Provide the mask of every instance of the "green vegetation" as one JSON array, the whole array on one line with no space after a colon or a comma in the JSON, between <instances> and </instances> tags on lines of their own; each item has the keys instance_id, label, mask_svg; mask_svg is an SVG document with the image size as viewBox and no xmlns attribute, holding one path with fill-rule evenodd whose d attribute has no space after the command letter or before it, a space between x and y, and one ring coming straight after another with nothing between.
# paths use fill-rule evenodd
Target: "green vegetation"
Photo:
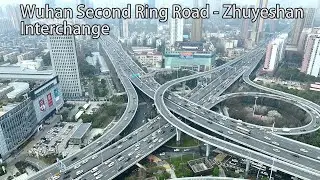
<instances>
[{"instance_id":1,"label":"green vegetation","mask_svg":"<svg viewBox=\"0 0 320 180\"><path fill-rule=\"evenodd\" d=\"M127 102L127 96L126 95L123 95L119 96L112 96L110 99L111 102L115 104L122 104L126 102Z\"/></svg>"},{"instance_id":2,"label":"green vegetation","mask_svg":"<svg viewBox=\"0 0 320 180\"><path fill-rule=\"evenodd\" d=\"M160 166L155 166L157 167L152 167L147 169L147 175L150 176L154 176L158 179L156 180L163 180L171 178L170 177L170 175L167 171L166 173L166 169L164 167Z\"/></svg>"},{"instance_id":3,"label":"green vegetation","mask_svg":"<svg viewBox=\"0 0 320 180\"><path fill-rule=\"evenodd\" d=\"M298 69L294 68L279 68L275 74L274 76L278 78L280 78L284 80L290 80L295 81L312 83L316 82L320 82L320 77L317 77L305 74L306 73L301 73Z\"/></svg>"},{"instance_id":4,"label":"green vegetation","mask_svg":"<svg viewBox=\"0 0 320 180\"><path fill-rule=\"evenodd\" d=\"M194 74L190 71L180 69L176 71L172 71L171 73L158 73L155 75L155 79L159 84L163 84L167 82L168 81L178 78L180 78L186 76L188 76ZM197 81L196 79L194 79L187 81L186 84L189 88L193 89L196 85Z\"/></svg>"},{"instance_id":5,"label":"green vegetation","mask_svg":"<svg viewBox=\"0 0 320 180\"><path fill-rule=\"evenodd\" d=\"M50 154L40 157L41 160L47 164L54 164L56 162L56 158L62 159L64 158L60 155L56 154Z\"/></svg>"},{"instance_id":6,"label":"green vegetation","mask_svg":"<svg viewBox=\"0 0 320 180\"><path fill-rule=\"evenodd\" d=\"M183 177L189 177L193 176L193 171L189 168L188 161L193 160L193 156L191 155L183 155L185 156L172 158L169 161L169 163L173 165L175 172L175 173L178 178Z\"/></svg>"},{"instance_id":7,"label":"green vegetation","mask_svg":"<svg viewBox=\"0 0 320 180\"><path fill-rule=\"evenodd\" d=\"M219 175L219 167L217 166L215 166L212 172L212 176L218 177Z\"/></svg>"},{"instance_id":8,"label":"green vegetation","mask_svg":"<svg viewBox=\"0 0 320 180\"><path fill-rule=\"evenodd\" d=\"M104 97L108 95L108 90L106 85L106 81L105 79L101 79L99 82L96 78L93 78L93 82L94 94L96 97Z\"/></svg>"},{"instance_id":9,"label":"green vegetation","mask_svg":"<svg viewBox=\"0 0 320 180\"><path fill-rule=\"evenodd\" d=\"M197 146L199 145L199 141L196 139L192 137L185 134L183 134L182 133L180 142L179 146L176 142L176 139L174 138L169 141L168 141L166 145L168 146L175 147L188 147Z\"/></svg>"},{"instance_id":10,"label":"green vegetation","mask_svg":"<svg viewBox=\"0 0 320 180\"><path fill-rule=\"evenodd\" d=\"M81 117L82 121L85 123L91 122L93 128L103 128L107 126L113 119L115 117L121 116L124 111L124 107L113 104L111 105L104 104L100 106L100 107L97 111L92 114L83 114Z\"/></svg>"},{"instance_id":11,"label":"green vegetation","mask_svg":"<svg viewBox=\"0 0 320 180\"><path fill-rule=\"evenodd\" d=\"M275 84L276 85L266 85L266 87L270 87L270 88L274 89L288 93L304 98L320 105L320 93L316 91L308 90L304 90L290 89L284 86Z\"/></svg>"},{"instance_id":12,"label":"green vegetation","mask_svg":"<svg viewBox=\"0 0 320 180\"><path fill-rule=\"evenodd\" d=\"M99 133L100 134L98 134L93 137L93 141L97 139L103 135Z\"/></svg>"},{"instance_id":13,"label":"green vegetation","mask_svg":"<svg viewBox=\"0 0 320 180\"><path fill-rule=\"evenodd\" d=\"M211 37L210 40L212 42L216 49L217 54L221 54L221 55L225 54L225 49L223 43L221 39L216 37Z\"/></svg>"}]
</instances>

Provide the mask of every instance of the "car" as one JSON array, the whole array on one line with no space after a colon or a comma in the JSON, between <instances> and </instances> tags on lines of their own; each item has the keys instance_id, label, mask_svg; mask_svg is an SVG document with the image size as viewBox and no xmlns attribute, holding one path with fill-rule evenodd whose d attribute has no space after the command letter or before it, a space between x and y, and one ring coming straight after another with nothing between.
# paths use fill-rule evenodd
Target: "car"
<instances>
[{"instance_id":1,"label":"car","mask_svg":"<svg viewBox=\"0 0 320 180\"><path fill-rule=\"evenodd\" d=\"M91 159L92 159L92 160L97 158L98 157L95 153L95 155L93 155Z\"/></svg>"},{"instance_id":2,"label":"car","mask_svg":"<svg viewBox=\"0 0 320 180\"><path fill-rule=\"evenodd\" d=\"M76 176L78 176L83 173L83 170L80 170L76 172Z\"/></svg>"},{"instance_id":3,"label":"car","mask_svg":"<svg viewBox=\"0 0 320 180\"><path fill-rule=\"evenodd\" d=\"M138 151L140 148L141 147L137 147L136 146L135 151Z\"/></svg>"},{"instance_id":4,"label":"car","mask_svg":"<svg viewBox=\"0 0 320 180\"><path fill-rule=\"evenodd\" d=\"M278 149L274 149L272 150L278 153L281 151Z\"/></svg>"},{"instance_id":5,"label":"car","mask_svg":"<svg viewBox=\"0 0 320 180\"><path fill-rule=\"evenodd\" d=\"M147 143L151 143L152 142L151 138L150 141L149 139Z\"/></svg>"},{"instance_id":6,"label":"car","mask_svg":"<svg viewBox=\"0 0 320 180\"><path fill-rule=\"evenodd\" d=\"M96 176L100 174L101 172L102 171L98 171L96 172L92 175Z\"/></svg>"},{"instance_id":7,"label":"car","mask_svg":"<svg viewBox=\"0 0 320 180\"><path fill-rule=\"evenodd\" d=\"M271 140L271 138L270 138L266 136L265 135L264 139L269 140Z\"/></svg>"},{"instance_id":8,"label":"car","mask_svg":"<svg viewBox=\"0 0 320 180\"><path fill-rule=\"evenodd\" d=\"M301 157L300 156L296 154L293 154L291 155L297 158Z\"/></svg>"},{"instance_id":9,"label":"car","mask_svg":"<svg viewBox=\"0 0 320 180\"><path fill-rule=\"evenodd\" d=\"M179 149L174 149L174 152L179 152L181 150Z\"/></svg>"},{"instance_id":10,"label":"car","mask_svg":"<svg viewBox=\"0 0 320 180\"><path fill-rule=\"evenodd\" d=\"M71 175L69 174L65 176L64 175L63 179L69 179Z\"/></svg>"},{"instance_id":11,"label":"car","mask_svg":"<svg viewBox=\"0 0 320 180\"><path fill-rule=\"evenodd\" d=\"M169 130L171 131L170 132L174 131L174 128L173 128Z\"/></svg>"},{"instance_id":12,"label":"car","mask_svg":"<svg viewBox=\"0 0 320 180\"><path fill-rule=\"evenodd\" d=\"M309 152L305 149L302 148L299 150L305 153Z\"/></svg>"},{"instance_id":13,"label":"car","mask_svg":"<svg viewBox=\"0 0 320 180\"><path fill-rule=\"evenodd\" d=\"M272 144L279 146L279 143L278 143L274 141L273 140Z\"/></svg>"},{"instance_id":14,"label":"car","mask_svg":"<svg viewBox=\"0 0 320 180\"><path fill-rule=\"evenodd\" d=\"M118 161L121 161L125 158L123 156L119 158Z\"/></svg>"},{"instance_id":15,"label":"car","mask_svg":"<svg viewBox=\"0 0 320 180\"><path fill-rule=\"evenodd\" d=\"M118 149L121 149L122 147L122 145L117 146Z\"/></svg>"},{"instance_id":16,"label":"car","mask_svg":"<svg viewBox=\"0 0 320 180\"><path fill-rule=\"evenodd\" d=\"M317 159L320 160L320 156L317 156Z\"/></svg>"},{"instance_id":17,"label":"car","mask_svg":"<svg viewBox=\"0 0 320 180\"><path fill-rule=\"evenodd\" d=\"M231 135L233 134L233 132L229 131L226 132Z\"/></svg>"},{"instance_id":18,"label":"car","mask_svg":"<svg viewBox=\"0 0 320 180\"><path fill-rule=\"evenodd\" d=\"M207 121L207 123L212 124L214 124L210 121Z\"/></svg>"},{"instance_id":19,"label":"car","mask_svg":"<svg viewBox=\"0 0 320 180\"><path fill-rule=\"evenodd\" d=\"M149 139L147 137L142 140L145 142Z\"/></svg>"},{"instance_id":20,"label":"car","mask_svg":"<svg viewBox=\"0 0 320 180\"><path fill-rule=\"evenodd\" d=\"M105 166L106 165L110 163L112 161L110 159L104 162Z\"/></svg>"},{"instance_id":21,"label":"car","mask_svg":"<svg viewBox=\"0 0 320 180\"><path fill-rule=\"evenodd\" d=\"M190 151L190 149L185 149L182 151L186 152Z\"/></svg>"},{"instance_id":22,"label":"car","mask_svg":"<svg viewBox=\"0 0 320 180\"><path fill-rule=\"evenodd\" d=\"M73 157L71 160L71 161L75 161L77 158L78 157Z\"/></svg>"},{"instance_id":23,"label":"car","mask_svg":"<svg viewBox=\"0 0 320 180\"><path fill-rule=\"evenodd\" d=\"M64 174L68 174L72 171L71 170L67 170L69 171L64 172Z\"/></svg>"},{"instance_id":24,"label":"car","mask_svg":"<svg viewBox=\"0 0 320 180\"><path fill-rule=\"evenodd\" d=\"M132 136L129 136L128 138L129 140L132 139Z\"/></svg>"},{"instance_id":25,"label":"car","mask_svg":"<svg viewBox=\"0 0 320 180\"><path fill-rule=\"evenodd\" d=\"M159 154L160 156L164 156L165 154L165 152Z\"/></svg>"},{"instance_id":26,"label":"car","mask_svg":"<svg viewBox=\"0 0 320 180\"><path fill-rule=\"evenodd\" d=\"M103 177L103 175L101 174L97 176L96 179L99 179Z\"/></svg>"},{"instance_id":27,"label":"car","mask_svg":"<svg viewBox=\"0 0 320 180\"><path fill-rule=\"evenodd\" d=\"M163 127L166 128L170 127L169 126L169 124L167 124Z\"/></svg>"},{"instance_id":28,"label":"car","mask_svg":"<svg viewBox=\"0 0 320 180\"><path fill-rule=\"evenodd\" d=\"M153 148L154 146L152 143L150 146L149 144L149 149Z\"/></svg>"},{"instance_id":29,"label":"car","mask_svg":"<svg viewBox=\"0 0 320 180\"><path fill-rule=\"evenodd\" d=\"M158 142L159 142L159 143L163 141L163 138L160 138Z\"/></svg>"},{"instance_id":30,"label":"car","mask_svg":"<svg viewBox=\"0 0 320 180\"><path fill-rule=\"evenodd\" d=\"M160 139L156 138L153 140L154 143L158 141Z\"/></svg>"},{"instance_id":31,"label":"car","mask_svg":"<svg viewBox=\"0 0 320 180\"><path fill-rule=\"evenodd\" d=\"M133 152L131 152L127 155L129 156L133 155Z\"/></svg>"},{"instance_id":32,"label":"car","mask_svg":"<svg viewBox=\"0 0 320 180\"><path fill-rule=\"evenodd\" d=\"M76 164L74 167L74 169L79 169L77 168L81 167L81 164Z\"/></svg>"},{"instance_id":33,"label":"car","mask_svg":"<svg viewBox=\"0 0 320 180\"><path fill-rule=\"evenodd\" d=\"M113 149L117 147L116 145L115 145L110 148Z\"/></svg>"},{"instance_id":34,"label":"car","mask_svg":"<svg viewBox=\"0 0 320 180\"><path fill-rule=\"evenodd\" d=\"M88 159L86 159L81 162L82 164L86 164L88 161Z\"/></svg>"},{"instance_id":35,"label":"car","mask_svg":"<svg viewBox=\"0 0 320 180\"><path fill-rule=\"evenodd\" d=\"M91 169L90 172L93 173L97 172L98 171L98 167L95 167Z\"/></svg>"},{"instance_id":36,"label":"car","mask_svg":"<svg viewBox=\"0 0 320 180\"><path fill-rule=\"evenodd\" d=\"M140 156L140 154L138 154L134 157L139 158Z\"/></svg>"},{"instance_id":37,"label":"car","mask_svg":"<svg viewBox=\"0 0 320 180\"><path fill-rule=\"evenodd\" d=\"M118 169L118 171L122 170L123 168L123 166L120 166Z\"/></svg>"},{"instance_id":38,"label":"car","mask_svg":"<svg viewBox=\"0 0 320 180\"><path fill-rule=\"evenodd\" d=\"M131 157L127 157L129 158L126 158L125 162L129 162L127 161L131 160Z\"/></svg>"},{"instance_id":39,"label":"car","mask_svg":"<svg viewBox=\"0 0 320 180\"><path fill-rule=\"evenodd\" d=\"M111 167L116 163L112 162L107 166L109 167Z\"/></svg>"},{"instance_id":40,"label":"car","mask_svg":"<svg viewBox=\"0 0 320 180\"><path fill-rule=\"evenodd\" d=\"M140 145L140 142L139 142L134 145L137 147L141 146Z\"/></svg>"},{"instance_id":41,"label":"car","mask_svg":"<svg viewBox=\"0 0 320 180\"><path fill-rule=\"evenodd\" d=\"M219 120L219 124L224 125L224 123L220 121Z\"/></svg>"}]
</instances>

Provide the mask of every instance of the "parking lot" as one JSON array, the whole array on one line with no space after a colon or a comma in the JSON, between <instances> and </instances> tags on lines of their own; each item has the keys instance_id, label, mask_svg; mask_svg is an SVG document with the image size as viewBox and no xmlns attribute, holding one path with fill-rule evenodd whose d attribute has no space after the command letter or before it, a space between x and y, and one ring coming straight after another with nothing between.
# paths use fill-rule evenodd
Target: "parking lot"
<instances>
[{"instance_id":1,"label":"parking lot","mask_svg":"<svg viewBox=\"0 0 320 180\"><path fill-rule=\"evenodd\" d=\"M80 147L74 146L72 146L68 147L68 141L72 135L76 130L80 124L81 123L70 123L60 122L56 124L55 123L54 127L50 128L44 136L34 144L32 148L28 151L29 154L37 157L39 156L43 156L54 153L62 153L63 155L64 156L68 156L67 155L75 150L80 149Z\"/></svg>"}]
</instances>

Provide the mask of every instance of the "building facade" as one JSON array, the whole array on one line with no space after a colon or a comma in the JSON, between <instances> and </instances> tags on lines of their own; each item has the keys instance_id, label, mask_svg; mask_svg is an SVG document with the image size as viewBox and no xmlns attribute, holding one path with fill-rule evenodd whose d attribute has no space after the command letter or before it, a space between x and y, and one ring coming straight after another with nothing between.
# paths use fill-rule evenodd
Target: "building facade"
<instances>
[{"instance_id":1,"label":"building facade","mask_svg":"<svg viewBox=\"0 0 320 180\"><path fill-rule=\"evenodd\" d=\"M174 45L176 41L183 41L183 31L184 23L184 19L180 19L176 18L177 19L170 18L170 45Z\"/></svg>"},{"instance_id":2,"label":"building facade","mask_svg":"<svg viewBox=\"0 0 320 180\"><path fill-rule=\"evenodd\" d=\"M268 44L267 48L266 55L264 63L263 71L265 71L271 73L276 69L279 63L283 59L285 50L285 45L287 41L288 34L283 34L279 36L274 40Z\"/></svg>"},{"instance_id":3,"label":"building facade","mask_svg":"<svg viewBox=\"0 0 320 180\"><path fill-rule=\"evenodd\" d=\"M82 96L82 92L81 88L79 71L75 43L75 37L67 35L61 36L54 35L52 36L48 36L49 42L50 55L52 64L55 74L59 76L60 83L62 90L63 96L67 99L73 99L78 98Z\"/></svg>"},{"instance_id":4,"label":"building facade","mask_svg":"<svg viewBox=\"0 0 320 180\"><path fill-rule=\"evenodd\" d=\"M32 100L30 98L25 100L10 110L5 112L0 118L0 150L1 158L5 159L9 157L11 152L14 150L29 138L35 132L37 124L37 120Z\"/></svg>"},{"instance_id":5,"label":"building facade","mask_svg":"<svg viewBox=\"0 0 320 180\"><path fill-rule=\"evenodd\" d=\"M310 34L307 38L306 45L304 53L303 61L302 63L301 72L317 77L319 77L320 67L320 47L319 49L320 43L320 32L319 30L317 34Z\"/></svg>"},{"instance_id":6,"label":"building facade","mask_svg":"<svg viewBox=\"0 0 320 180\"><path fill-rule=\"evenodd\" d=\"M149 68L153 68L158 69L156 68L161 68L162 64L162 61L163 57L161 53L157 52L141 52L139 53L135 53L135 56L141 64L143 66Z\"/></svg>"},{"instance_id":7,"label":"building facade","mask_svg":"<svg viewBox=\"0 0 320 180\"><path fill-rule=\"evenodd\" d=\"M201 41L202 37L203 23L203 19L199 17L195 19L192 19L191 36L191 41ZM195 0L193 1L194 7L198 8L202 8L199 5L199 1L197 0Z\"/></svg>"},{"instance_id":8,"label":"building facade","mask_svg":"<svg viewBox=\"0 0 320 180\"><path fill-rule=\"evenodd\" d=\"M255 22L253 26L253 29L251 34L251 38L255 43L259 42L262 37L263 37L264 27L264 19L261 17L259 17ZM256 4L256 8L266 8L268 5L268 0L257 0Z\"/></svg>"},{"instance_id":9,"label":"building facade","mask_svg":"<svg viewBox=\"0 0 320 180\"><path fill-rule=\"evenodd\" d=\"M165 68L186 69L192 70L195 71L199 71L201 72L210 70L214 64L215 54L212 52L203 52L199 51L195 52L189 51L167 51L166 50L164 60L165 58Z\"/></svg>"}]
</instances>

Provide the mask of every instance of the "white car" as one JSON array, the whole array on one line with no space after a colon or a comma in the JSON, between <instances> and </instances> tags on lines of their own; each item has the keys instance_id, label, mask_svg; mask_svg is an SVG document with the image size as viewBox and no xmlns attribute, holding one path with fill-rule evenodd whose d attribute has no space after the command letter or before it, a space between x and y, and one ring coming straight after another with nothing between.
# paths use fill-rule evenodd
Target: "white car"
<instances>
[{"instance_id":1,"label":"white car","mask_svg":"<svg viewBox=\"0 0 320 180\"><path fill-rule=\"evenodd\" d=\"M97 158L98 156L97 155L93 155L92 158L92 160Z\"/></svg>"},{"instance_id":2,"label":"white car","mask_svg":"<svg viewBox=\"0 0 320 180\"><path fill-rule=\"evenodd\" d=\"M160 156L164 156L165 154L165 152L159 154Z\"/></svg>"},{"instance_id":3,"label":"white car","mask_svg":"<svg viewBox=\"0 0 320 180\"><path fill-rule=\"evenodd\" d=\"M97 172L98 171L98 167L93 167L95 168L92 168L90 172L93 173Z\"/></svg>"},{"instance_id":4,"label":"white car","mask_svg":"<svg viewBox=\"0 0 320 180\"><path fill-rule=\"evenodd\" d=\"M86 164L88 161L88 159L86 159L82 161L82 164Z\"/></svg>"},{"instance_id":5,"label":"white car","mask_svg":"<svg viewBox=\"0 0 320 180\"><path fill-rule=\"evenodd\" d=\"M140 156L140 154L138 154L137 153L136 158L139 158Z\"/></svg>"},{"instance_id":6,"label":"white car","mask_svg":"<svg viewBox=\"0 0 320 180\"><path fill-rule=\"evenodd\" d=\"M136 146L135 151L138 151L140 148L141 147L137 147Z\"/></svg>"},{"instance_id":7,"label":"white car","mask_svg":"<svg viewBox=\"0 0 320 180\"><path fill-rule=\"evenodd\" d=\"M153 140L154 143L158 141L160 139L157 138Z\"/></svg>"},{"instance_id":8,"label":"white car","mask_svg":"<svg viewBox=\"0 0 320 180\"><path fill-rule=\"evenodd\" d=\"M302 148L299 150L305 153L309 152L305 149Z\"/></svg>"},{"instance_id":9,"label":"white car","mask_svg":"<svg viewBox=\"0 0 320 180\"><path fill-rule=\"evenodd\" d=\"M147 137L142 140L145 142L149 139Z\"/></svg>"},{"instance_id":10,"label":"white car","mask_svg":"<svg viewBox=\"0 0 320 180\"><path fill-rule=\"evenodd\" d=\"M122 145L120 145L116 147L119 149L122 148Z\"/></svg>"},{"instance_id":11,"label":"white car","mask_svg":"<svg viewBox=\"0 0 320 180\"><path fill-rule=\"evenodd\" d=\"M104 176L101 174L97 176L96 179L99 179Z\"/></svg>"},{"instance_id":12,"label":"white car","mask_svg":"<svg viewBox=\"0 0 320 180\"><path fill-rule=\"evenodd\" d=\"M152 143L150 146L149 144L149 149L153 148L154 146Z\"/></svg>"},{"instance_id":13,"label":"white car","mask_svg":"<svg viewBox=\"0 0 320 180\"><path fill-rule=\"evenodd\" d=\"M279 146L279 143L278 143L274 141L273 140L272 144Z\"/></svg>"},{"instance_id":14,"label":"white car","mask_svg":"<svg viewBox=\"0 0 320 180\"><path fill-rule=\"evenodd\" d=\"M133 155L133 152L131 152L127 155L129 156Z\"/></svg>"},{"instance_id":15,"label":"white car","mask_svg":"<svg viewBox=\"0 0 320 180\"><path fill-rule=\"evenodd\" d=\"M278 149L274 149L272 150L278 153L281 151Z\"/></svg>"},{"instance_id":16,"label":"white car","mask_svg":"<svg viewBox=\"0 0 320 180\"><path fill-rule=\"evenodd\" d=\"M140 145L139 141L138 143L135 144L136 147L139 147Z\"/></svg>"},{"instance_id":17,"label":"white car","mask_svg":"<svg viewBox=\"0 0 320 180\"><path fill-rule=\"evenodd\" d=\"M269 140L271 140L271 138L270 138L266 136L265 135L264 139Z\"/></svg>"},{"instance_id":18,"label":"white car","mask_svg":"<svg viewBox=\"0 0 320 180\"><path fill-rule=\"evenodd\" d=\"M118 161L122 161L124 158L122 155L118 160Z\"/></svg>"},{"instance_id":19,"label":"white car","mask_svg":"<svg viewBox=\"0 0 320 180\"><path fill-rule=\"evenodd\" d=\"M74 166L74 169L79 169L77 168L81 167L81 164L78 164Z\"/></svg>"},{"instance_id":20,"label":"white car","mask_svg":"<svg viewBox=\"0 0 320 180\"><path fill-rule=\"evenodd\" d=\"M233 132L229 131L226 132L231 135L233 134Z\"/></svg>"},{"instance_id":21,"label":"white car","mask_svg":"<svg viewBox=\"0 0 320 180\"><path fill-rule=\"evenodd\" d=\"M83 170L80 170L76 172L76 174L77 176L83 173Z\"/></svg>"},{"instance_id":22,"label":"white car","mask_svg":"<svg viewBox=\"0 0 320 180\"><path fill-rule=\"evenodd\" d=\"M108 167L112 167L114 164L114 162L111 162L108 166Z\"/></svg>"},{"instance_id":23,"label":"white car","mask_svg":"<svg viewBox=\"0 0 320 180\"><path fill-rule=\"evenodd\" d=\"M109 164L111 161L112 160L108 160L104 162L105 165Z\"/></svg>"},{"instance_id":24,"label":"white car","mask_svg":"<svg viewBox=\"0 0 320 180\"><path fill-rule=\"evenodd\" d=\"M158 142L159 142L159 143L163 141L163 138L160 138Z\"/></svg>"},{"instance_id":25,"label":"white car","mask_svg":"<svg viewBox=\"0 0 320 180\"><path fill-rule=\"evenodd\" d=\"M219 124L224 125L224 123L220 121L219 120Z\"/></svg>"},{"instance_id":26,"label":"white car","mask_svg":"<svg viewBox=\"0 0 320 180\"><path fill-rule=\"evenodd\" d=\"M102 171L98 171L96 172L92 175L96 176L100 174L101 172Z\"/></svg>"},{"instance_id":27,"label":"white car","mask_svg":"<svg viewBox=\"0 0 320 180\"><path fill-rule=\"evenodd\" d=\"M174 152L179 152L181 150L179 149L174 149Z\"/></svg>"},{"instance_id":28,"label":"white car","mask_svg":"<svg viewBox=\"0 0 320 180\"><path fill-rule=\"evenodd\" d=\"M182 151L186 152L190 151L190 149L185 149Z\"/></svg>"}]
</instances>

